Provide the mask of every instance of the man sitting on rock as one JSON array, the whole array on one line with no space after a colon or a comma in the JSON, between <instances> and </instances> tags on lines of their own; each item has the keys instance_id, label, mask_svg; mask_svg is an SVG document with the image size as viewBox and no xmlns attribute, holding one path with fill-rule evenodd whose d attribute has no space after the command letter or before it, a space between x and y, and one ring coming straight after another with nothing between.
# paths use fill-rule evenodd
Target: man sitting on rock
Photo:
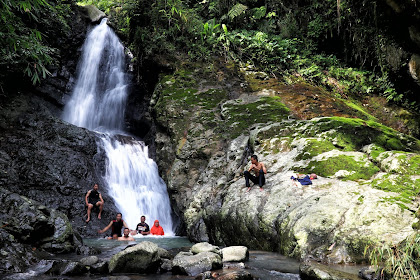
<instances>
[{"instance_id":1,"label":"man sitting on rock","mask_svg":"<svg viewBox=\"0 0 420 280\"><path fill-rule=\"evenodd\" d=\"M98 184L94 184L93 189L88 191L85 197L85 201L87 208L87 216L86 223L90 222L90 218L91 212L94 207L98 207L99 209L98 219L101 219L101 215L103 208L104 201L102 197L100 192L98 192L98 188L99 188Z\"/></svg>"},{"instance_id":2,"label":"man sitting on rock","mask_svg":"<svg viewBox=\"0 0 420 280\"><path fill-rule=\"evenodd\" d=\"M112 231L111 235L112 236L107 239L113 239L114 234L117 234L118 237L121 237L121 231L123 226L128 229L128 227L124 220L122 220L122 214L117 212L116 219L111 221L110 222L104 229L100 230L98 230L98 233L102 233L106 231L110 228L112 227Z\"/></svg>"},{"instance_id":3,"label":"man sitting on rock","mask_svg":"<svg viewBox=\"0 0 420 280\"><path fill-rule=\"evenodd\" d=\"M249 170L244 172L245 179L247 190L248 193L251 189L249 181L250 180L255 184L259 183L260 191L264 190L263 189L262 187L265 183L265 179L264 174L266 174L267 173L265 165L261 162L258 162L258 159L256 155L252 155L251 158L251 165L249 169ZM255 175L255 176L250 173L252 170Z\"/></svg>"},{"instance_id":4,"label":"man sitting on rock","mask_svg":"<svg viewBox=\"0 0 420 280\"><path fill-rule=\"evenodd\" d=\"M141 222L136 226L136 230L134 230L132 234L139 234L146 235L150 234L150 229L148 224L146 223L145 222L146 219L144 215L142 216L141 217Z\"/></svg>"},{"instance_id":5,"label":"man sitting on rock","mask_svg":"<svg viewBox=\"0 0 420 280\"><path fill-rule=\"evenodd\" d=\"M153 235L164 235L164 231L162 227L159 225L159 221L155 219L153 227L150 229L150 233Z\"/></svg>"},{"instance_id":6,"label":"man sitting on rock","mask_svg":"<svg viewBox=\"0 0 420 280\"><path fill-rule=\"evenodd\" d=\"M118 241L134 241L134 238L130 236L129 237L130 230L127 228L125 228L123 234L123 236L122 237L118 237Z\"/></svg>"}]
</instances>

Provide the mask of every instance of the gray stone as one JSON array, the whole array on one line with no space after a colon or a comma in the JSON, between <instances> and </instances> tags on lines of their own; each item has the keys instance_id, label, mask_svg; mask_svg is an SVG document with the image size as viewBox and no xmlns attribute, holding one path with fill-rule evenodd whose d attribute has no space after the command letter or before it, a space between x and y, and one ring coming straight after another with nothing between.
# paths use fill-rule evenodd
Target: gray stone
<instances>
[{"instance_id":1,"label":"gray stone","mask_svg":"<svg viewBox=\"0 0 420 280\"><path fill-rule=\"evenodd\" d=\"M247 261L249 258L249 252L247 247L243 246L232 246L224 248L221 250L222 254L222 258L223 262L240 262Z\"/></svg>"},{"instance_id":2,"label":"gray stone","mask_svg":"<svg viewBox=\"0 0 420 280\"><path fill-rule=\"evenodd\" d=\"M99 258L96 256L90 256L83 258L79 260L80 263L86 266L91 266L95 264L99 261Z\"/></svg>"},{"instance_id":3,"label":"gray stone","mask_svg":"<svg viewBox=\"0 0 420 280\"><path fill-rule=\"evenodd\" d=\"M118 253L113 256L112 257L109 262L109 273L151 273L156 272L159 266L160 260L158 253L158 246L154 243L148 241L144 241L134 246L129 247Z\"/></svg>"},{"instance_id":4,"label":"gray stone","mask_svg":"<svg viewBox=\"0 0 420 280\"><path fill-rule=\"evenodd\" d=\"M172 266L172 272L176 274L186 274L190 276L195 276L202 272L214 269L221 268L222 264L221 258L218 254L211 252L202 252L195 255L183 252L178 253L173 260Z\"/></svg>"},{"instance_id":5,"label":"gray stone","mask_svg":"<svg viewBox=\"0 0 420 280\"><path fill-rule=\"evenodd\" d=\"M328 266L318 263L311 262L307 263L302 263L299 268L299 274L302 280L307 280L357 280L359 279L358 275L336 270Z\"/></svg>"},{"instance_id":6,"label":"gray stone","mask_svg":"<svg viewBox=\"0 0 420 280\"><path fill-rule=\"evenodd\" d=\"M172 259L173 257L167 250L160 247L158 247L158 254L159 258L164 259Z\"/></svg>"},{"instance_id":7,"label":"gray stone","mask_svg":"<svg viewBox=\"0 0 420 280\"><path fill-rule=\"evenodd\" d=\"M203 252L212 252L218 254L220 254L220 248L217 246L212 245L207 242L204 242L195 244L191 247L191 251L193 254L197 254Z\"/></svg>"},{"instance_id":8,"label":"gray stone","mask_svg":"<svg viewBox=\"0 0 420 280\"><path fill-rule=\"evenodd\" d=\"M251 273L247 272L249 271L240 270L238 271L228 272L228 273L221 275L216 279L220 280L253 280L254 278Z\"/></svg>"},{"instance_id":9,"label":"gray stone","mask_svg":"<svg viewBox=\"0 0 420 280\"><path fill-rule=\"evenodd\" d=\"M408 66L409 66L409 71L411 75L411 76L415 81L419 81L420 75L420 55L416 54L413 54L410 59Z\"/></svg>"},{"instance_id":10,"label":"gray stone","mask_svg":"<svg viewBox=\"0 0 420 280\"><path fill-rule=\"evenodd\" d=\"M100 261L90 266L90 272L96 274L108 274L108 262L106 261Z\"/></svg>"},{"instance_id":11,"label":"gray stone","mask_svg":"<svg viewBox=\"0 0 420 280\"><path fill-rule=\"evenodd\" d=\"M68 262L60 271L60 275L61 275L71 276L82 275L88 272L88 271L87 267L82 264L78 262Z\"/></svg>"},{"instance_id":12,"label":"gray stone","mask_svg":"<svg viewBox=\"0 0 420 280\"><path fill-rule=\"evenodd\" d=\"M85 10L91 22L97 22L101 20L102 18L106 17L106 14L100 10L95 6L91 5L86 5L81 7Z\"/></svg>"},{"instance_id":13,"label":"gray stone","mask_svg":"<svg viewBox=\"0 0 420 280\"><path fill-rule=\"evenodd\" d=\"M166 259L161 259L162 263L160 267L161 271L171 271L172 269L172 260Z\"/></svg>"}]
</instances>

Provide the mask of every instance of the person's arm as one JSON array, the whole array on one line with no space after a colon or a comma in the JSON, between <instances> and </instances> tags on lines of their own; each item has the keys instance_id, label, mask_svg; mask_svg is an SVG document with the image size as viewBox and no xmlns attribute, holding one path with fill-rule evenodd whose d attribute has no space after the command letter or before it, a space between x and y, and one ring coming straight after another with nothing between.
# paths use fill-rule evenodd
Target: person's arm
<instances>
[{"instance_id":1,"label":"person's arm","mask_svg":"<svg viewBox=\"0 0 420 280\"><path fill-rule=\"evenodd\" d=\"M100 201L103 203L104 203L104 201L101 194L99 194Z\"/></svg>"},{"instance_id":2,"label":"person's arm","mask_svg":"<svg viewBox=\"0 0 420 280\"><path fill-rule=\"evenodd\" d=\"M267 171L265 166L262 162L261 165L262 163L262 169L265 175L266 173L267 175Z\"/></svg>"},{"instance_id":3,"label":"person's arm","mask_svg":"<svg viewBox=\"0 0 420 280\"><path fill-rule=\"evenodd\" d=\"M91 192L91 190L89 190L86 195L85 197L85 201L87 207L88 205L88 198Z\"/></svg>"},{"instance_id":4,"label":"person's arm","mask_svg":"<svg viewBox=\"0 0 420 280\"><path fill-rule=\"evenodd\" d=\"M251 164L250 169L249 167L248 172L252 172L250 171L252 170L257 167L253 164Z\"/></svg>"},{"instance_id":5,"label":"person's arm","mask_svg":"<svg viewBox=\"0 0 420 280\"><path fill-rule=\"evenodd\" d=\"M148 225L147 225L145 229L146 231L141 232L143 233L141 234L146 235L150 234L150 229Z\"/></svg>"},{"instance_id":6,"label":"person's arm","mask_svg":"<svg viewBox=\"0 0 420 280\"><path fill-rule=\"evenodd\" d=\"M111 221L108 226L107 226L103 229L102 230L98 230L98 233L102 233L108 230L112 225L113 221Z\"/></svg>"},{"instance_id":7,"label":"person's arm","mask_svg":"<svg viewBox=\"0 0 420 280\"><path fill-rule=\"evenodd\" d=\"M123 219L123 224L125 228L129 229L129 228Z\"/></svg>"}]
</instances>

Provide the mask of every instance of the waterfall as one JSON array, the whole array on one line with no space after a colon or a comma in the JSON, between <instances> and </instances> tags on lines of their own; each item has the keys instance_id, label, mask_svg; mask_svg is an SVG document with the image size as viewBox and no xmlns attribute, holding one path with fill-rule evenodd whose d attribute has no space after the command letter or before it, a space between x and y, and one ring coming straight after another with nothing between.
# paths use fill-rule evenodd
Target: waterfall
<instances>
[{"instance_id":1,"label":"waterfall","mask_svg":"<svg viewBox=\"0 0 420 280\"><path fill-rule=\"evenodd\" d=\"M128 83L124 69L124 48L113 31L108 26L104 18L100 24L90 31L82 48L82 56L78 66L78 75L73 92L63 111L63 119L75 125L99 132L103 143L99 143L105 151L107 156L106 170L104 180L107 185L108 194L113 198L124 219L130 228L134 228L140 221L140 216L145 215L150 227L157 218L165 231L165 235L173 235L173 229L169 199L166 186L158 174L158 169L156 163L148 157L148 150L145 144L124 132L124 112L126 103Z\"/></svg>"}]
</instances>

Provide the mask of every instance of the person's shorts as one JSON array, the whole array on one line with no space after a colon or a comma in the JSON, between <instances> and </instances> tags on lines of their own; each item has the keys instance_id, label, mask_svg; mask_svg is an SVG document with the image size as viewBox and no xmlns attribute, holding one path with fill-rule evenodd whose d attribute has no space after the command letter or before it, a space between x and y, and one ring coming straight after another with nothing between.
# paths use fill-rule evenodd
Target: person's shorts
<instances>
[{"instance_id":1,"label":"person's shorts","mask_svg":"<svg viewBox=\"0 0 420 280\"><path fill-rule=\"evenodd\" d=\"M99 207L95 204L101 200L97 200L95 201L89 201L88 203L93 205L94 208L98 208Z\"/></svg>"}]
</instances>

